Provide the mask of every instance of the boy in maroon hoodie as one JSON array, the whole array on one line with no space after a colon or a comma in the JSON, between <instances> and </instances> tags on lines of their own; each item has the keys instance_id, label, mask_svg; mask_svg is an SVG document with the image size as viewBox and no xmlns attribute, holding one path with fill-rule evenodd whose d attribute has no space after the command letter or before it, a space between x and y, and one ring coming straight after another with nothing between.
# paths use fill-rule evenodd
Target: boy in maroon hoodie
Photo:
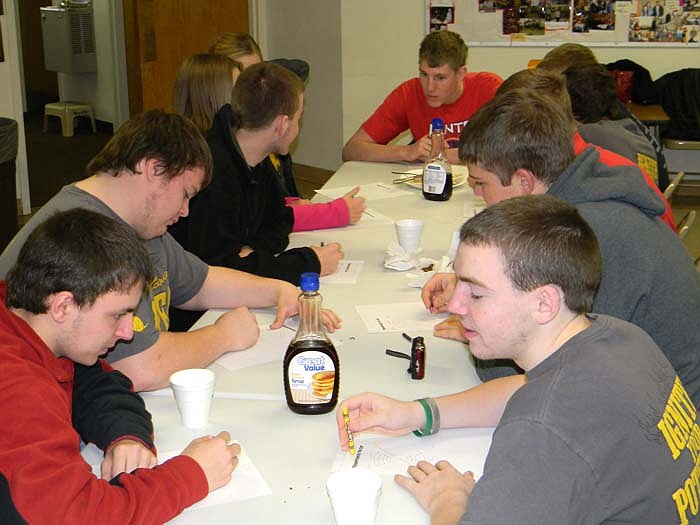
<instances>
[{"instance_id":1,"label":"boy in maroon hoodie","mask_svg":"<svg viewBox=\"0 0 700 525\"><path fill-rule=\"evenodd\" d=\"M0 283L0 427L4 429L0 434L0 523L163 523L228 481L237 463L238 445L227 446L228 433L193 440L181 454L157 467L151 419L140 397L133 392L130 380L100 359L119 340L129 340L133 335L132 318L152 274L150 259L134 230L124 223L95 212L77 208L53 215L30 234L5 282ZM80 454L79 441L93 442L106 453L101 467L102 479L97 479Z\"/></svg>"}]
</instances>

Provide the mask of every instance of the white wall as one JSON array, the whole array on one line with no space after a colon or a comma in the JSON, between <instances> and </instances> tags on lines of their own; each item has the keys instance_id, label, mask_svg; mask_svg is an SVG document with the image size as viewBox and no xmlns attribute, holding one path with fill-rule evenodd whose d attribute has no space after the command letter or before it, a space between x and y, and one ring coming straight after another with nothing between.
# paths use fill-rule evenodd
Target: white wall
<instances>
[{"instance_id":1,"label":"white wall","mask_svg":"<svg viewBox=\"0 0 700 525\"><path fill-rule=\"evenodd\" d=\"M334 102L342 106L342 140L330 146L339 151L344 143L356 130L394 86L417 73L417 51L425 30L424 0L338 0L341 6L342 84L342 98ZM700 50L696 47L620 47L595 47L594 51L599 60L604 63L623 58L628 58L646 67L655 79L668 72L688 67L700 67ZM530 58L540 58L551 48L543 47L472 47L469 51L468 68L473 71L492 71L504 77L525 68ZM305 163L320 166L312 155ZM314 137L308 133L302 138L306 140Z\"/></svg>"},{"instance_id":2,"label":"white wall","mask_svg":"<svg viewBox=\"0 0 700 525\"><path fill-rule=\"evenodd\" d=\"M417 74L418 66L418 48L424 34L423 0L341 0L343 10L341 15L343 91L342 109L343 119L343 140L337 147L342 148L343 143L350 137L383 100L400 82Z\"/></svg>"},{"instance_id":3,"label":"white wall","mask_svg":"<svg viewBox=\"0 0 700 525\"><path fill-rule=\"evenodd\" d=\"M4 0L5 15L0 17L0 26L2 33L5 61L0 63L0 116L17 120L19 139L16 166L17 197L22 198L22 208L23 214L28 214L30 210L28 175L23 114L23 100L21 82L21 62L19 40L19 19L17 7L17 0Z\"/></svg>"},{"instance_id":4,"label":"white wall","mask_svg":"<svg viewBox=\"0 0 700 525\"><path fill-rule=\"evenodd\" d=\"M266 58L297 58L305 60L310 64L310 75L305 94L305 107L300 134L293 149L294 162L335 170L341 163L339 146L342 142L342 117L341 113L342 83L340 40L340 4L338 0L266 0L259 3L262 8L262 20L257 21L264 26L258 34Z\"/></svg>"},{"instance_id":5,"label":"white wall","mask_svg":"<svg viewBox=\"0 0 700 525\"><path fill-rule=\"evenodd\" d=\"M653 47L646 48L638 47L604 47L594 46L592 49L600 63L607 63L626 58L631 60L647 68L650 72L652 79L656 79L666 73L689 67L700 68L700 50L696 47L670 46L665 48ZM526 67L529 60L543 57L552 47L471 47L469 51L468 68L473 71L489 70L496 73L504 78Z\"/></svg>"}]
</instances>

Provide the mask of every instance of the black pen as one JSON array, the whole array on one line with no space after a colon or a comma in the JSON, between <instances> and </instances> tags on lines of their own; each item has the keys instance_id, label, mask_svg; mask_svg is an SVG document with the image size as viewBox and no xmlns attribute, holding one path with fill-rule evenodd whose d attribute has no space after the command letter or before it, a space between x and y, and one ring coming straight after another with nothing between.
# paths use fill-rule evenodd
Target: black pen
<instances>
[{"instance_id":1,"label":"black pen","mask_svg":"<svg viewBox=\"0 0 700 525\"><path fill-rule=\"evenodd\" d=\"M409 335L404 332L404 333L401 334L407 341L412 342L413 340Z\"/></svg>"}]
</instances>

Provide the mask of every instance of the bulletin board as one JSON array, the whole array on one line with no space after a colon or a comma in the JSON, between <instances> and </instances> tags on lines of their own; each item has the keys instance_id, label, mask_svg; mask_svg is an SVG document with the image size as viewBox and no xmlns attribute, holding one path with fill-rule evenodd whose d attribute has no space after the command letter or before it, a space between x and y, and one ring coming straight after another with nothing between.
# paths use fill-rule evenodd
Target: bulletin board
<instances>
[{"instance_id":1,"label":"bulletin board","mask_svg":"<svg viewBox=\"0 0 700 525\"><path fill-rule=\"evenodd\" d=\"M700 47L700 0L493 0L424 0L426 12L426 32L446 29L460 33L468 46L556 46L564 42L574 42L593 47L598 46L663 46Z\"/></svg>"}]
</instances>

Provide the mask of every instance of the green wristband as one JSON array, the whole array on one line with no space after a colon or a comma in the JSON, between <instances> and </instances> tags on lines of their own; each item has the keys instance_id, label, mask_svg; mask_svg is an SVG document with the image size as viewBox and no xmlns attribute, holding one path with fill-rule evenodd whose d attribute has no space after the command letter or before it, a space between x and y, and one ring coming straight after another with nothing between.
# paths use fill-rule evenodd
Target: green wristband
<instances>
[{"instance_id":1,"label":"green wristband","mask_svg":"<svg viewBox=\"0 0 700 525\"><path fill-rule=\"evenodd\" d=\"M413 434L418 437L422 437L432 435L438 432L440 428L440 415L438 406L433 398L423 398L415 400L423 407L426 418L426 423L424 427L419 429L413 430Z\"/></svg>"}]
</instances>

